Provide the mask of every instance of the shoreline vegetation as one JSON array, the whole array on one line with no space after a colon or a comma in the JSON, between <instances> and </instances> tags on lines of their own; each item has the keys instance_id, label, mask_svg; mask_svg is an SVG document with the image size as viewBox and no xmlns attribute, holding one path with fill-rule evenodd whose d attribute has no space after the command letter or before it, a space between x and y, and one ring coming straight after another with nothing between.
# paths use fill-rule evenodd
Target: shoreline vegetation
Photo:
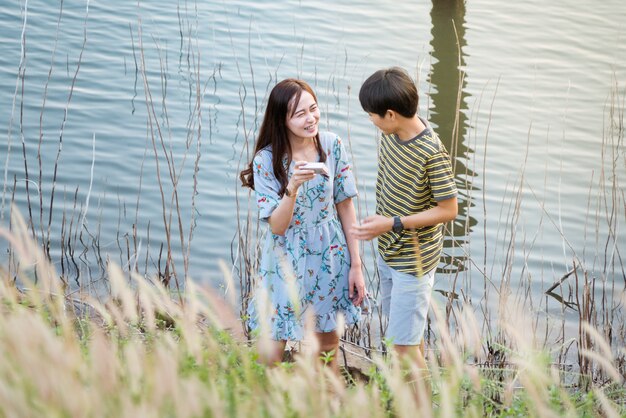
<instances>
[{"instance_id":1,"label":"shoreline vegetation","mask_svg":"<svg viewBox=\"0 0 626 418\"><path fill-rule=\"evenodd\" d=\"M198 285L189 278L190 250L196 229L198 181L203 140L210 137L217 110L205 101L207 91L216 91L221 67L207 75L200 70L200 48L194 36L198 23L187 9L179 11L181 54L178 63L188 83L188 117L183 151L175 154L168 105L168 68L166 47L145 45L141 21L130 27L136 82L143 86L147 133L138 194L133 206L120 202L115 255L101 244L102 225L101 215L89 217L92 174L88 190L56 190L65 126L87 39L87 5L81 50L71 80L60 126L52 176L45 175L42 148L48 87L55 64L56 42L44 91L35 144L29 143L22 128L32 122L23 119L26 48L26 9L22 34L22 51L8 132L0 226L0 239L7 243L7 256L0 267L0 417L27 416L302 416L382 417L445 416L626 416L626 265L617 238L626 218L626 198L619 174L626 165L624 151L624 113L626 92L615 83L605 109L601 170L588 186L586 230L596 247L586 249L593 265L589 267L560 233L572 265L556 279L541 276L542 292L537 298L530 276L515 283L516 253L534 245L519 238L521 200L530 196L537 201L540 219L560 232L559 222L525 181L525 164L503 198L498 228L502 230L502 248L496 249L505 267L499 272L488 264L486 241L483 260L473 259L466 239L472 227L471 199L481 199L485 211L486 187L471 184L473 160L464 161L457 181L463 182L464 215L448 227L443 270L450 288L438 290L427 332L427 358L434 403L416 406L403 370L380 337L384 326L376 308L361 326L346 331L339 354L345 373L340 379L320 367L305 345L294 348L295 358L271 369L261 366L241 324L254 283L261 231L251 195L242 196L234 183L238 227L232 244L232 265L222 264L223 292ZM254 72L244 76L238 63L240 114L237 124L244 137L234 161L247 161L264 98L244 88ZM148 175L157 177L161 218L138 230L142 185ZM7 177L11 146L22 147L24 178ZM27 206L18 210L15 205L18 182L24 184ZM484 287L479 302L468 296L473 281L480 280ZM483 148L486 157L491 120L480 122L475 108L473 125L487 125ZM376 272L366 272L369 290L376 296L378 287ZM151 73L146 53L156 54L159 69ZM373 243L363 245L363 252L375 253ZM561 309L548 309L548 300L557 302ZM92 167L95 160L95 133L92 140ZM132 217L130 231L120 225ZM461 91L455 113L461 114ZM270 74L265 94L276 77ZM330 96L343 97L334 86ZM422 390L424 382L412 382ZM359 202L359 215L366 211ZM252 111L245 105L253 99Z\"/></svg>"},{"instance_id":2,"label":"shoreline vegetation","mask_svg":"<svg viewBox=\"0 0 626 418\"><path fill-rule=\"evenodd\" d=\"M589 367L586 372L568 373L553 362L553 354L539 345L538 339L528 333L532 321L525 312L512 310L497 325L506 337L498 346L502 361L479 364L470 359L482 357L483 347L480 326L471 306L458 311L456 333L449 333L442 307L434 306L436 341L428 352L429 382L411 382L419 391L432 384L433 404L417 406L404 369L393 355L372 354L369 368L360 379L344 372L340 378L319 365L320 361L305 346L293 360L269 369L257 363L256 350L243 342L235 309L212 289L188 281L183 292L172 298L172 289L133 272L130 279L117 265L109 264L108 276L112 296L104 303L86 294L69 294L44 253L32 239L25 222L15 210L10 231L0 228L0 236L11 243L20 261L19 282L26 286L21 291L3 270L0 285L0 416L173 416L182 417L211 416L301 416L384 417L445 416L623 416L626 410L622 357L624 346L615 352L600 331L587 322L581 323L581 335L588 347L578 351ZM564 375L577 378L577 384L565 384Z\"/></svg>"}]
</instances>

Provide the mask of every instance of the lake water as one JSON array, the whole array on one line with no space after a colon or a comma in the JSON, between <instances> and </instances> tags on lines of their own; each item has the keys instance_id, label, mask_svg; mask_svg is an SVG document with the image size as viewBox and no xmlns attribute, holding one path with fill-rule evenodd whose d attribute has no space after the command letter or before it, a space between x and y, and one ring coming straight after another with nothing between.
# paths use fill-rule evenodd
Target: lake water
<instances>
[{"instance_id":1,"label":"lake water","mask_svg":"<svg viewBox=\"0 0 626 418\"><path fill-rule=\"evenodd\" d=\"M269 88L279 79L298 76L315 86L323 113L321 126L348 139L358 176L360 217L373 212L377 133L357 103L361 81L378 68L394 65L405 67L415 76L421 93L420 114L427 116L453 154L462 210L446 249L449 275L440 274L435 288L456 291L477 304L505 283L525 288L539 301L546 287L570 270L575 259L612 292L623 289L626 248L624 186L626 163L622 122L626 76L626 3L622 0L572 0L512 2L472 1L399 2L247 1L84 1L0 0L0 115L6 139L0 145L3 173L2 226L8 226L11 200L27 218L29 204L38 238L50 234L50 253L57 266L78 284L99 277L98 256L150 274L166 263L165 223L171 215L171 240L177 274L217 283L222 280L219 259L235 274L241 262L237 236L249 206L247 191L239 187L238 172L249 155ZM364 246L367 271L373 267L371 246ZM178 178L177 196L173 196L171 173ZM185 267L180 254L189 250L189 265ZM6 243L2 243L2 264L7 260Z\"/></svg>"}]
</instances>

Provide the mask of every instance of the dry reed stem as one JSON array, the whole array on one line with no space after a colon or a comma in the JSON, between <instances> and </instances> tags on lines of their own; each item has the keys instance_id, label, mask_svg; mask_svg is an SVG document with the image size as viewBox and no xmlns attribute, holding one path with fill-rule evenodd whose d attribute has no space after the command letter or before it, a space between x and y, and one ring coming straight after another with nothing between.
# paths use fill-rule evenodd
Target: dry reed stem
<instances>
[{"instance_id":1,"label":"dry reed stem","mask_svg":"<svg viewBox=\"0 0 626 418\"><path fill-rule=\"evenodd\" d=\"M96 318L75 318L70 310L60 309L65 299L56 285L54 269L30 236L28 227L16 210L12 233L0 228L1 235L11 242L24 267L37 263L40 280L34 289L20 296L4 277L0 281L0 335L10 337L0 339L0 352L5 360L0 365L0 379L11 385L0 385L0 413L10 416L31 411L74 416L95 414L120 417L173 415L184 417L202 414L249 416L263 411L273 417L291 413L309 416L384 417L392 410L395 416L455 416L461 410L468 416L482 416L484 412L478 403L465 404L467 394L473 397L482 393L480 380L484 375L480 367L466 364L462 348L474 346L479 327L469 305L463 312L464 324L455 342L444 326L437 347L437 354L429 359L431 381L438 393L435 404L415 403L413 384L422 394L427 388L424 381L407 382L404 365L393 354L389 362L376 355L375 362L387 389L375 384L356 383L347 389L334 373L319 368L315 345L308 346L290 368L280 367L260 371L245 346L223 341L214 333L222 328L223 310L212 298L213 291L204 290L189 281L184 294L185 304L176 301L160 281L151 282L134 273L128 283L125 272L111 264L110 271L113 298L105 305L93 300L88 302L108 326L97 325ZM560 386L558 374L545 366L547 357L520 331L528 320L511 311L506 329L516 351L511 355L518 368L517 380L529 398L528 411L541 416L573 416L577 409L562 389L559 393L560 406L555 410L546 387ZM603 412L612 416L620 407L595 387ZM604 350L609 348L600 333L589 331ZM79 333L73 324L78 320L87 325L88 333ZM445 324L443 313L435 305L436 324ZM467 392L462 383L469 378L474 392ZM381 396L385 390L393 395L389 405ZM412 368L411 375L418 376L423 371ZM160 323L164 318L170 325L164 329ZM314 340L310 327L306 338ZM221 384L231 379L233 386ZM236 364L227 358L237 356ZM208 372L209 380L201 377ZM186 368L190 361L195 367Z\"/></svg>"},{"instance_id":2,"label":"dry reed stem","mask_svg":"<svg viewBox=\"0 0 626 418\"><path fill-rule=\"evenodd\" d=\"M626 333L624 329L623 316L619 314L623 313L624 302L619 300L619 290L615 284L619 285L620 271L624 277L624 266L621 256L620 249L617 243L620 216L618 210L624 201L624 193L620 191L615 165L619 163L619 155L614 155L609 152L605 153L605 147L614 150L620 150L619 146L623 141L623 122L624 96L615 95L611 97L607 112L610 120L603 142L603 160L606 159L609 166L605 173L604 168L598 180L600 202L597 206L595 216L595 223L597 228L602 222L608 225L609 232L606 238L596 250L605 252L595 255L596 259L600 261L603 268L603 277L596 277L588 276L592 270L584 265L585 258L583 251L582 261L577 257L573 247L568 241L561 226L560 217L560 210L556 221L549 215L544 203L535 193L531 186L524 179L525 165L521 172L522 179L512 187L512 192L515 197L512 204L508 209L507 216L503 223L506 229L502 241L502 248L506 250L504 268L502 274L505 279L502 284L502 288L497 290L503 304L512 302L521 296L512 293L510 285L513 271L514 257L520 244L515 242L519 237L517 229L520 223L520 213L521 195L524 188L531 191L535 199L539 203L542 213L542 218L546 215L550 223L559 233L563 240L564 247L572 251L575 264L581 266L580 272L582 279L579 286L579 277L576 277L575 290L571 291L569 296L563 293L566 286L561 287L561 297L563 301L563 307L561 311L562 325L562 333L560 347L566 347L567 343L571 348L571 341L566 339L565 332L565 307L569 300L576 299L576 306L579 311L579 319L581 326L578 337L578 341L580 349L579 364L580 370L592 379L604 379L604 374L609 374L611 379L615 380L616 375L613 371L622 376L626 373L624 362L626 353L618 348L623 344ZM149 119L147 123L147 138L151 137L152 141L159 140L161 152L155 151L155 160L158 166L159 158L165 158L168 163L170 174L169 180L172 184L173 190L169 200L169 205L163 204L163 220L168 238L167 247L168 251L163 276L168 277L172 268L174 277L177 277L173 262L169 238L173 222L178 222L180 240L183 251L183 261L185 265L185 276L187 275L188 261L190 253L190 245L193 235L194 224L193 220L196 177L200 155L199 151L202 128L200 81L200 54L196 44L195 53L192 47L192 29L190 24L187 34L189 40L188 45L189 50L186 58L195 80L195 102L189 116L187 144L193 136L191 132L195 130L197 138L197 149L194 167L194 195L191 199L192 220L186 240L184 236L180 210L180 204L177 193L177 189L185 163L186 153L180 166L172 158L171 138L168 149L165 140L165 136L171 136L166 133L155 133L155 125L159 123L151 96L147 92L146 100L149 111ZM475 320L479 323L486 324L487 341L478 337L482 333L475 333L471 318L465 316L466 308L453 304L452 297L455 293L457 276L453 278L454 282L449 293L446 316L450 328L446 331L450 336L441 337L447 341L442 341L440 350L444 350L444 359L448 355L451 347L449 340L454 344L460 344L457 352L464 361L465 350L478 358L481 355L477 347L482 344L484 353L491 346L505 353L509 350L515 351L516 338L501 332L500 324L493 324L490 313L486 306L489 302L493 303L493 296L489 293L490 285L495 288L494 277L496 282L498 274L494 274L493 267L491 273L488 273L487 262L488 249L486 235L487 227L486 222L487 216L485 170L483 170L483 201L484 227L485 231L483 269L478 269L476 261L472 259L470 251L462 250L467 258L467 262L470 266L474 266L485 278L484 284L482 305L484 320ZM87 200L84 208L77 206L78 201L77 196L78 188L74 192L73 208L71 216L67 217L64 209L62 227L62 238L63 248L62 253L65 258L61 265L64 273L66 268L69 274L71 264L76 271L76 282L80 273L79 265L82 261L86 265L86 258L82 258L88 247L82 240L83 232L89 233L84 223L89 204ZM236 260L240 260L241 264L239 279L244 282L241 287L242 309L241 313L244 314L247 301L252 284L251 280L252 272L256 271L257 256L259 248L254 238L259 236L259 224L251 221L250 209L249 207L245 225L240 225L238 219L238 244ZM152 289L151 285L136 284L141 288L139 296L133 297L138 300L135 321L145 321L149 330L157 325L159 315L147 313L157 310L156 306L166 305L167 316L171 316L172 312L176 312L176 308L156 299L157 297L170 298L170 294L164 289L154 290L159 296L154 295L146 296L148 287ZM17 242L25 237L20 236L19 240L11 240L9 255L8 278L18 277L27 281L30 277L29 267L35 272L35 278L50 276L48 271L43 271L38 268L33 268L34 265L40 265L38 260L27 262L23 259L19 261L12 256L20 257L31 250ZM248 56L255 106L253 121L249 121L245 108L247 93L244 82L248 79L243 77L238 67L242 88L240 92L240 99L242 110L242 122L246 142L241 152L240 157L248 152L249 140L256 128L261 107L258 104L254 71L253 71L250 53L250 36ZM138 255L141 249L141 242L137 243L136 229L132 231L133 242L132 246L125 235L126 244L124 249L122 238L118 237L117 243L120 251L120 264L130 271L136 271ZM103 317L107 317L110 324L113 324L126 332L130 336L132 327L125 326L132 320L127 316L132 314L125 311L131 303L127 301L120 306L113 304L107 308L104 304L101 308ZM615 354L611 359L613 370L600 362L595 358L592 350L600 348L604 355L606 351L598 342L597 338L585 329L587 322L598 329L598 334L602 337L602 341L607 340L609 345L618 347ZM161 54L161 49L156 40L158 50L161 75L162 106L168 119L166 102L167 88L165 81L164 74L167 70L167 61L163 61ZM372 340L368 322L364 339L355 338L361 343L365 344L365 348L371 352L378 352L377 341ZM484 143L484 158L486 163L487 157L488 138L492 121L492 114L496 96L494 95L489 113ZM54 194L54 188L51 196L50 213L48 223L48 230L47 243L44 247L46 251L50 251L50 220L52 215ZM26 21L28 14L28 4L26 0L25 5L22 51L25 57L25 39ZM148 277L148 262L150 251L149 244L150 224L148 224L148 243L146 247L146 255L144 276ZM142 58L141 72L145 84L147 82L145 58L143 60L143 44L140 37L140 43ZM335 87L335 77L331 74L328 79L327 86L332 86L334 96L339 102L339 96ZM496 356L484 362L487 366L502 365L502 358ZM100 254L99 231L93 238L92 243L95 253ZM521 288L517 291L526 292L524 301L533 306L533 300L529 296L529 282L526 288ZM75 251L78 247L78 240L83 244L84 250L79 260L75 259ZM530 252L526 247L526 238L523 236L521 245L524 252L524 260L528 259ZM192 333L191 321L187 319L182 322L187 333ZM103 256L98 256L100 266L104 271L109 262L103 260ZM62 288L66 284L62 281L59 289L55 290L56 294L62 294L68 290ZM181 52L184 41L183 37L182 22L179 8L179 19L181 27ZM24 81L18 74L14 104L17 99L19 81ZM60 131L59 151L62 145L63 127L65 122L65 118ZM611 296L607 294L607 288L604 283L610 279ZM87 19L85 19L83 42L83 50L85 46ZM37 306L43 306L48 301L44 298L38 299ZM69 98L65 108L66 118L72 95L71 89ZM197 340L193 339L193 352L197 354L198 347ZM42 229L41 236L42 242L45 238L43 221L39 223ZM159 179L159 185L163 196L164 187L167 185ZM597 295L596 283L602 283L601 293ZM529 324L529 329L534 330L538 329L537 321L533 324ZM613 272L608 263L617 260L617 272L613 263ZM135 216L136 221L139 210L139 197L138 195ZM371 277L371 283L376 284L376 271ZM33 220L31 214L26 223L32 227ZM131 283L135 282L134 276L129 272L128 276ZM75 81L80 65L80 60L73 77ZM33 181L28 179L27 173L26 183L27 189ZM42 218L43 206L40 201L40 218ZM184 299L182 288L180 292L180 302ZM383 327L382 320L378 322L382 334ZM471 372L464 369L467 373L475 374L475 369L470 368ZM495 266L497 249L495 249L493 257ZM7 186L6 178L7 174L5 165L5 191ZM589 204L590 208L591 196L591 185L590 183ZM56 167L59 156L58 152L55 167L55 179L56 177ZM120 203L120 223L122 218L121 201ZM539 321L539 307L535 312ZM165 127L169 130L169 121L166 121ZM272 80L271 74L267 85L269 86ZM458 127L455 122L456 135L458 135ZM162 272L159 259L158 271ZM196 303L194 310L201 310ZM44 93L44 108L47 97ZM547 301L545 303L546 313L548 310ZM40 127L40 142L42 137L41 126ZM237 203L237 212L239 215L239 203ZM567 348L562 357L566 358ZM41 177L41 161L39 161L40 167L40 179ZM119 275L119 267L114 274ZM562 364L561 356L557 364ZM457 99L457 118L459 104ZM42 200L42 194L39 190L39 196ZM207 317L211 317L211 313L206 313ZM499 312L504 312L502 305ZM191 91L193 83L189 82ZM228 290L233 287L229 283ZM62 274L63 280L67 274ZM549 343L545 338L544 344ZM384 343L381 351L385 350ZM135 53L133 41L133 55ZM460 90L457 97L461 97ZM18 180L14 179L14 186ZM507 193L511 190L507 186ZM4 205L4 191L3 193L3 207ZM96 228L100 229L100 222ZM53 64L51 64L50 71L51 73ZM503 209L505 201L503 196ZM499 222L503 219L500 215ZM465 289L460 289L461 294ZM38 186L41 187L41 179ZM512 339L506 340L507 336ZM52 60L54 62L54 51ZM27 165L24 172L28 170ZM133 227L136 228L137 221ZM616 87L615 91L620 92ZM15 186L12 191L15 193ZM13 214L13 207L10 214ZM27 196L31 193L27 191ZM598 230L595 235L599 235ZM599 237L595 240L599 242ZM140 315L140 311L145 313ZM234 294L230 291L229 295ZM120 227L118 223L118 232ZM10 127L9 138L11 132ZM60 13L59 22L61 17Z\"/></svg>"}]
</instances>

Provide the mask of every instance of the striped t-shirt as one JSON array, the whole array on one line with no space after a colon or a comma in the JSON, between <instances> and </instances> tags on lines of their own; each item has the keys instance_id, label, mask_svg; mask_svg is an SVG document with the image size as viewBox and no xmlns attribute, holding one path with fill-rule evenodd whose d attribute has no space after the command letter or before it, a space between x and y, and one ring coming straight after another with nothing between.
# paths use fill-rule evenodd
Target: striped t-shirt
<instances>
[{"instance_id":1,"label":"striped t-shirt","mask_svg":"<svg viewBox=\"0 0 626 418\"><path fill-rule=\"evenodd\" d=\"M424 211L435 206L436 202L455 197L457 192L452 171L449 154L439 139L422 119L427 128L414 138L403 142L394 134L381 136L378 171L376 187L376 213L387 217L398 216L406 216ZM391 231L378 236L378 250L384 261L391 267L401 272L422 276L437 266L443 246L442 223L433 226L425 227L414 230L405 229L399 234Z\"/></svg>"}]
</instances>

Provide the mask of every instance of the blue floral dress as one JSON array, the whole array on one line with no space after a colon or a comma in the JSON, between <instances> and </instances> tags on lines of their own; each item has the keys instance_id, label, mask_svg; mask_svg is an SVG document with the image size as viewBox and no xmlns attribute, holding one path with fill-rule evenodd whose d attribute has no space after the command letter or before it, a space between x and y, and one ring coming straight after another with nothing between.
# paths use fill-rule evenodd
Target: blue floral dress
<instances>
[{"instance_id":1,"label":"blue floral dress","mask_svg":"<svg viewBox=\"0 0 626 418\"><path fill-rule=\"evenodd\" d=\"M291 222L284 236L273 234L269 228L262 251L257 279L258 285L266 290L269 318L261 318L258 289L248 308L248 324L252 330L259 330L259 320L269 320L267 328L273 340L302 340L304 335L303 328L303 317L309 310L313 310L316 332L329 332L336 329L338 311L343 314L347 324L354 324L360 320L360 308L356 307L349 298L348 285L348 275L350 267L350 256L341 224L336 213L335 204L357 195L356 186L347 154L338 136L330 133L320 133L321 146L327 155L326 163L330 177L317 175L311 180L302 184L299 189ZM266 221L280 202L278 194L280 186L273 173L271 147L260 150L253 160L253 174L260 219ZM289 177L293 171L295 162L289 168Z\"/></svg>"}]
</instances>

